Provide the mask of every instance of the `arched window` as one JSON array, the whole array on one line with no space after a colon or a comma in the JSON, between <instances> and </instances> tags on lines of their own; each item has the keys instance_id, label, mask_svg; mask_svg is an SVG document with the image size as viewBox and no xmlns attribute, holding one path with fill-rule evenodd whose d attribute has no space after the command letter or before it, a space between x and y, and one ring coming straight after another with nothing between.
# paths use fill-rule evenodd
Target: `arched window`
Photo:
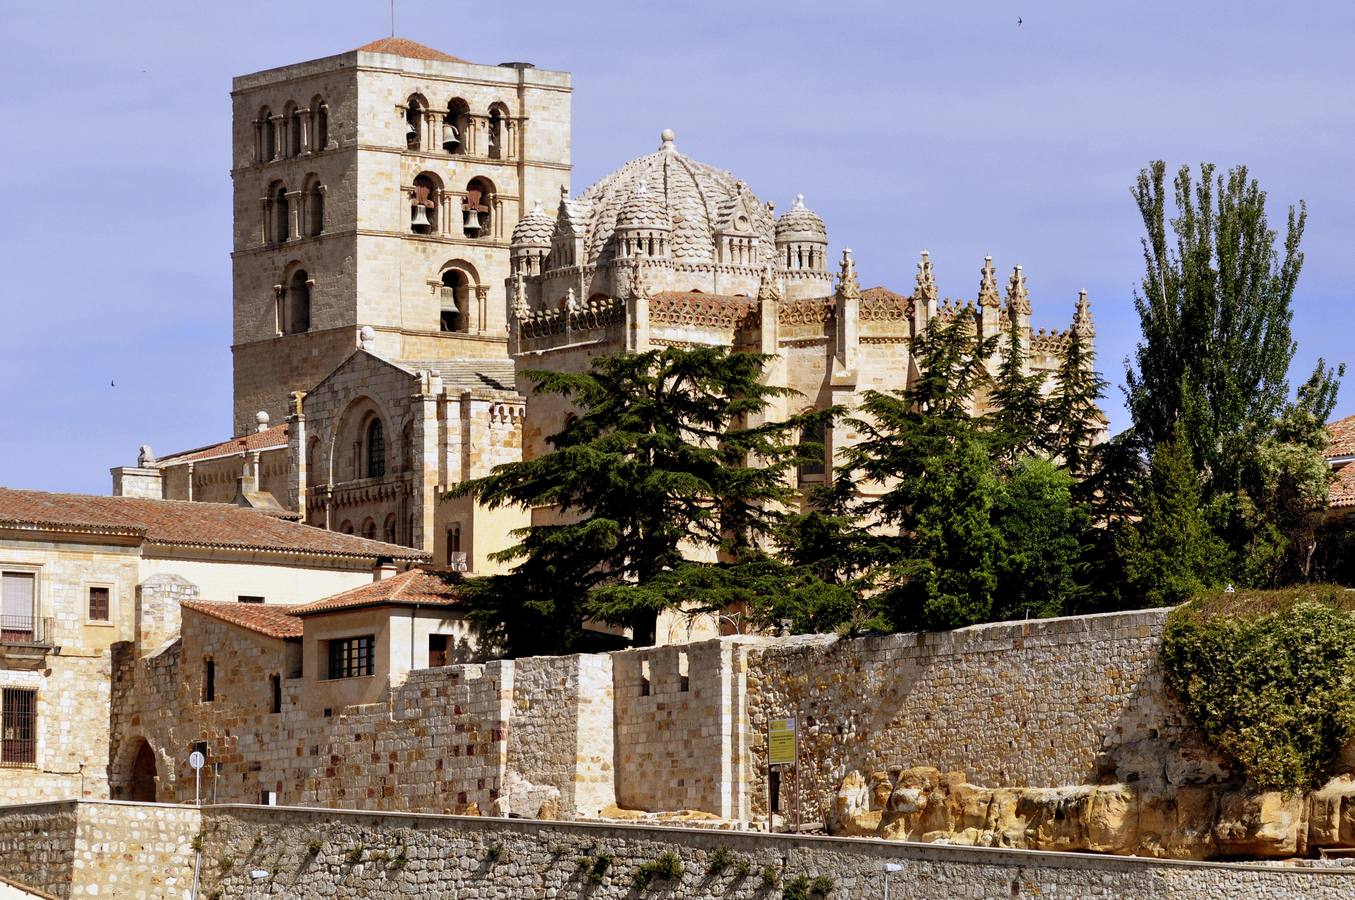
<instances>
[{"instance_id":1,"label":"arched window","mask_svg":"<svg viewBox=\"0 0 1355 900\"><path fill-rule=\"evenodd\" d=\"M311 152L319 152L326 149L329 143L328 126L328 108L322 97L318 95L312 98L310 106L312 118Z\"/></svg>"},{"instance_id":2,"label":"arched window","mask_svg":"<svg viewBox=\"0 0 1355 900\"><path fill-rule=\"evenodd\" d=\"M362 530L362 536L370 540L375 540L377 528L375 521L369 517L364 522Z\"/></svg>"},{"instance_id":3,"label":"arched window","mask_svg":"<svg viewBox=\"0 0 1355 900\"><path fill-rule=\"evenodd\" d=\"M410 230L418 234L429 234L437 232L439 199L441 194L440 183L435 176L428 173L422 173L414 179L410 200Z\"/></svg>"},{"instance_id":4,"label":"arched window","mask_svg":"<svg viewBox=\"0 0 1355 900\"><path fill-rule=\"evenodd\" d=\"M397 540L396 517L394 513L390 513L386 518L384 523L382 539L387 543L395 544Z\"/></svg>"},{"instance_id":5,"label":"arched window","mask_svg":"<svg viewBox=\"0 0 1355 900\"><path fill-rule=\"evenodd\" d=\"M407 149L416 150L420 149L422 145L424 115L428 103L419 95L415 94L410 96L407 102L405 115L406 125L405 136Z\"/></svg>"},{"instance_id":6,"label":"arched window","mask_svg":"<svg viewBox=\"0 0 1355 900\"><path fill-rule=\"evenodd\" d=\"M467 152L467 142L469 118L469 107L465 100L457 98L449 102L448 111L444 114L441 135L441 147L450 154L463 154Z\"/></svg>"},{"instance_id":7,"label":"arched window","mask_svg":"<svg viewBox=\"0 0 1355 900\"><path fill-rule=\"evenodd\" d=\"M287 195L286 187L278 183L273 198L273 210L274 216L273 243L285 243L290 237L290 205Z\"/></svg>"},{"instance_id":8,"label":"arched window","mask_svg":"<svg viewBox=\"0 0 1355 900\"><path fill-rule=\"evenodd\" d=\"M307 469L307 481L309 485L314 485L326 483L328 479L319 470L319 452L320 442L317 437L311 437L308 442L306 459Z\"/></svg>"},{"instance_id":9,"label":"arched window","mask_svg":"<svg viewBox=\"0 0 1355 900\"><path fill-rule=\"evenodd\" d=\"M458 269L447 269L441 276L442 286L440 290L440 332L458 332L468 330L466 325L468 309L470 281L465 272Z\"/></svg>"},{"instance_id":10,"label":"arched window","mask_svg":"<svg viewBox=\"0 0 1355 900\"><path fill-rule=\"evenodd\" d=\"M339 527L340 533L351 535L355 533L354 527L351 521L345 520Z\"/></svg>"},{"instance_id":11,"label":"arched window","mask_svg":"<svg viewBox=\"0 0 1355 900\"><path fill-rule=\"evenodd\" d=\"M257 143L258 147L258 161L263 164L272 161L275 155L275 139L274 126L272 119L271 109L266 106L260 110L258 124L259 130Z\"/></svg>"},{"instance_id":12,"label":"arched window","mask_svg":"<svg viewBox=\"0 0 1355 900\"><path fill-rule=\"evenodd\" d=\"M492 232L491 209L494 193L493 184L483 177L477 177L470 180L466 189L466 196L463 202L463 232L468 237L489 236Z\"/></svg>"},{"instance_id":13,"label":"arched window","mask_svg":"<svg viewBox=\"0 0 1355 900\"><path fill-rule=\"evenodd\" d=\"M488 122L488 157L495 159L506 158L507 121L506 108L497 103L490 107Z\"/></svg>"},{"instance_id":14,"label":"arched window","mask_svg":"<svg viewBox=\"0 0 1355 900\"><path fill-rule=\"evenodd\" d=\"M311 290L311 282L305 269L297 269L288 280L286 303L286 332L290 334L303 333L310 329Z\"/></svg>"},{"instance_id":15,"label":"arched window","mask_svg":"<svg viewBox=\"0 0 1355 900\"><path fill-rule=\"evenodd\" d=\"M384 426L379 418L373 418L367 427L366 436L366 477L381 477L385 475L386 468Z\"/></svg>"},{"instance_id":16,"label":"arched window","mask_svg":"<svg viewBox=\"0 0 1355 900\"><path fill-rule=\"evenodd\" d=\"M291 157L299 157L302 152L302 115L295 103L289 102L286 108L285 116L287 136L287 155Z\"/></svg>"},{"instance_id":17,"label":"arched window","mask_svg":"<svg viewBox=\"0 0 1355 900\"><path fill-rule=\"evenodd\" d=\"M305 204L306 218L305 233L310 236L318 236L323 232L324 224L324 200L325 190L318 178L312 176L305 194Z\"/></svg>"},{"instance_id":18,"label":"arched window","mask_svg":"<svg viewBox=\"0 0 1355 900\"><path fill-rule=\"evenodd\" d=\"M827 436L826 423L821 420L803 429L801 436L801 443L815 445L811 452L817 452L819 456L818 461L802 463L798 469L800 481L809 481L822 480L826 470L824 459L826 455L826 440Z\"/></svg>"},{"instance_id":19,"label":"arched window","mask_svg":"<svg viewBox=\"0 0 1355 900\"><path fill-rule=\"evenodd\" d=\"M414 444L412 423L407 423L402 430L401 441L403 452L403 467L405 471L412 471L415 467L415 461L417 457L416 450Z\"/></svg>"}]
</instances>

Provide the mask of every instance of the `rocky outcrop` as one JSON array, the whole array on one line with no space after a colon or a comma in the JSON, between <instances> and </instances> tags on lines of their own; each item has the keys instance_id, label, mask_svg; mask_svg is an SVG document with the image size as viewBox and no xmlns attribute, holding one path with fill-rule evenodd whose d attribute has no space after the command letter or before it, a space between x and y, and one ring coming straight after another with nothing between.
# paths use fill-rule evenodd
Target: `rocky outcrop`
<instances>
[{"instance_id":1,"label":"rocky outcrop","mask_svg":"<svg viewBox=\"0 0 1355 900\"><path fill-rule=\"evenodd\" d=\"M900 840L1055 851L1074 851L1184 859L1235 858L1283 858L1315 852L1320 848L1355 847L1355 783L1347 775L1306 796L1254 791L1232 782L1176 785L1119 783L1052 788L995 788L969 784L960 773L943 773L931 766L876 772L867 777L853 770L842 780L827 823L831 833Z\"/></svg>"}]
</instances>

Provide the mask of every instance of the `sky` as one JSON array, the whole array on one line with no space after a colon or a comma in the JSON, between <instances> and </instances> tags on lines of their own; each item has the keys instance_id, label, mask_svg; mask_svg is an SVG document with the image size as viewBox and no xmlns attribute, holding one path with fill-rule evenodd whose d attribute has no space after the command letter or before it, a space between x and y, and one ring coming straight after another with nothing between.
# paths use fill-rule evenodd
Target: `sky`
<instances>
[{"instance_id":1,"label":"sky","mask_svg":"<svg viewBox=\"0 0 1355 900\"><path fill-rule=\"evenodd\" d=\"M801 2L785 0L482 3L397 0L397 34L478 63L524 60L573 73L573 192L658 145L660 131L671 127L684 154L735 173L760 197L784 210L799 192L828 225L832 256L852 247L863 283L910 292L919 250L930 249L941 295L974 298L984 255L991 254L1003 282L1013 263L1025 267L1037 327L1067 328L1079 288L1089 290L1097 331L1098 367L1111 383L1105 405L1114 432L1129 424L1123 405L1124 362L1140 337L1132 292L1142 270L1139 219L1128 190L1147 163L1246 165L1269 194L1271 225L1282 229L1287 205L1307 200L1306 261L1294 302L1295 382L1317 361L1352 362L1351 248L1355 241L1355 115L1348 58L1355 31L1355 4L1138 0L1135 4L1072 2ZM134 464L141 443L163 454L228 438L231 426L229 92L233 76L349 50L390 33L389 0L75 3L58 0L2 0L6 51L0 59L0 371L0 480L7 486L107 494L110 466ZM1337 415L1355 412L1354 383L1340 396Z\"/></svg>"}]
</instances>

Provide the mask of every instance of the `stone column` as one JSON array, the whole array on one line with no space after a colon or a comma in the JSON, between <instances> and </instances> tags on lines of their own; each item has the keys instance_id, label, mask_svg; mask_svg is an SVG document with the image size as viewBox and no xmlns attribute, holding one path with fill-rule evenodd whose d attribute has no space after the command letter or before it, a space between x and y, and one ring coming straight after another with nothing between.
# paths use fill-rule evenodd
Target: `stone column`
<instances>
[{"instance_id":1,"label":"stone column","mask_svg":"<svg viewBox=\"0 0 1355 900\"><path fill-rule=\"evenodd\" d=\"M296 111L296 117L294 120L294 127L298 122L301 130L300 143L300 155L305 156L310 155L312 151L311 144L311 111L307 108L301 108Z\"/></svg>"},{"instance_id":2,"label":"stone column","mask_svg":"<svg viewBox=\"0 0 1355 900\"><path fill-rule=\"evenodd\" d=\"M474 321L467 321L467 332L486 333L488 323L487 318L489 289L488 285L478 285L474 287L475 299L475 304L471 307L474 311Z\"/></svg>"},{"instance_id":3,"label":"stone column","mask_svg":"<svg viewBox=\"0 0 1355 900\"><path fill-rule=\"evenodd\" d=\"M272 201L271 197L264 197L260 199L262 215L262 242L265 244L270 243L272 238L272 214Z\"/></svg>"},{"instance_id":4,"label":"stone column","mask_svg":"<svg viewBox=\"0 0 1355 900\"><path fill-rule=\"evenodd\" d=\"M287 192L285 196L288 200L289 232L288 241L298 241L302 236L299 226L300 220L301 190Z\"/></svg>"},{"instance_id":5,"label":"stone column","mask_svg":"<svg viewBox=\"0 0 1355 900\"><path fill-rule=\"evenodd\" d=\"M270 117L270 124L273 130L273 134L274 152L271 161L276 161L282 158L284 150L284 132L282 127L284 118L281 114Z\"/></svg>"},{"instance_id":6,"label":"stone column","mask_svg":"<svg viewBox=\"0 0 1355 900\"><path fill-rule=\"evenodd\" d=\"M310 478L305 416L303 408L304 392L296 391L291 394L291 406L288 418L288 452L291 457L291 464L288 477L288 493L285 499L289 508L301 514L303 523L307 518L308 487Z\"/></svg>"}]
</instances>

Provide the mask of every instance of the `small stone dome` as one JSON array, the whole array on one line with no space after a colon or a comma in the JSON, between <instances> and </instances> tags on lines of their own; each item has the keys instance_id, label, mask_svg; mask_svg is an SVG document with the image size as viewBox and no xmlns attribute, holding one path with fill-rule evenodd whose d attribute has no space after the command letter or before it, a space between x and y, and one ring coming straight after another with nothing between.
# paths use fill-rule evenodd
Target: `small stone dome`
<instances>
[{"instance_id":1,"label":"small stone dome","mask_svg":"<svg viewBox=\"0 0 1355 900\"><path fill-rule=\"evenodd\" d=\"M664 205L662 197L656 192L649 191L645 178L641 175L617 215L616 228L638 228L672 230L672 221Z\"/></svg>"},{"instance_id":2,"label":"small stone dome","mask_svg":"<svg viewBox=\"0 0 1355 900\"><path fill-rule=\"evenodd\" d=\"M800 241L827 242L826 228L821 218L805 206L803 194L801 194L796 196L793 206L779 218L776 225L775 235L777 243L786 243Z\"/></svg>"},{"instance_id":3,"label":"small stone dome","mask_svg":"<svg viewBox=\"0 0 1355 900\"><path fill-rule=\"evenodd\" d=\"M550 247L555 225L554 220L544 213L541 205L538 201L533 209L521 219L513 230L510 243L514 247Z\"/></svg>"}]
</instances>

